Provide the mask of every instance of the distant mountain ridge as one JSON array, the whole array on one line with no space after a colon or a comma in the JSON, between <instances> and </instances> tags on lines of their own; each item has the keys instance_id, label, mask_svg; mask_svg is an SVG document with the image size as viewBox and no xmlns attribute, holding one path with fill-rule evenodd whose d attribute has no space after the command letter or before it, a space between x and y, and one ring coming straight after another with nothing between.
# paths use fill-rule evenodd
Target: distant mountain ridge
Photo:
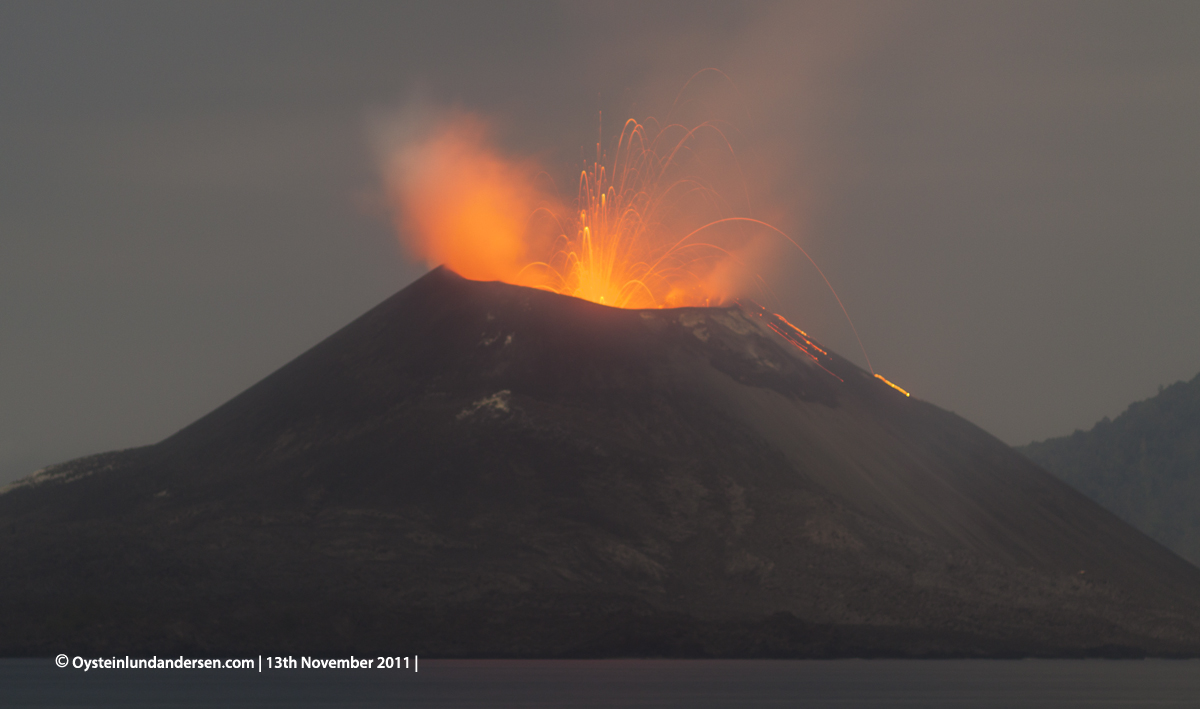
<instances>
[{"instance_id":1,"label":"distant mountain ridge","mask_svg":"<svg viewBox=\"0 0 1200 709\"><path fill-rule=\"evenodd\" d=\"M1091 430L1018 447L1020 452L1192 563L1200 566L1200 373L1189 382L1181 381L1161 389L1156 396L1134 403L1114 420L1103 418Z\"/></svg>"}]
</instances>

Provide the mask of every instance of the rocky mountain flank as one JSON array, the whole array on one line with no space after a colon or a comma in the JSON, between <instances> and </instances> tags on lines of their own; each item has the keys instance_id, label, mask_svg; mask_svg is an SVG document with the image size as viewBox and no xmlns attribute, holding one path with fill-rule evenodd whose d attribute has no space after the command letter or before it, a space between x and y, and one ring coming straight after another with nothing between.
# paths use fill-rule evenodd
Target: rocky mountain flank
<instances>
[{"instance_id":1,"label":"rocky mountain flank","mask_svg":"<svg viewBox=\"0 0 1200 709\"><path fill-rule=\"evenodd\" d=\"M1088 431L1029 444L1017 450L1120 517L1192 563L1200 566L1200 374L1191 380L1162 387L1156 396L1130 405L1126 411L1110 421L1106 416Z\"/></svg>"}]
</instances>

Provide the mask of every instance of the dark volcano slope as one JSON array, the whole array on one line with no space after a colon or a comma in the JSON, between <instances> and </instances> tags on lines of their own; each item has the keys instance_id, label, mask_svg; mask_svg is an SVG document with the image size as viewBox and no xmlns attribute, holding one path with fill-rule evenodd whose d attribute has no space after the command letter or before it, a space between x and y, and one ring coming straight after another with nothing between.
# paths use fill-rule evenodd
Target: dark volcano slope
<instances>
[{"instance_id":1,"label":"dark volcano slope","mask_svg":"<svg viewBox=\"0 0 1200 709\"><path fill-rule=\"evenodd\" d=\"M212 413L158 445L86 458L48 469L0 494L0 653L409 654L452 656L946 656L1200 654L1200 572L973 425L927 403L906 397L839 357L824 354L784 327L815 359L769 328L770 315L739 308L624 311L506 284L470 282L439 268Z\"/></svg>"}]
</instances>

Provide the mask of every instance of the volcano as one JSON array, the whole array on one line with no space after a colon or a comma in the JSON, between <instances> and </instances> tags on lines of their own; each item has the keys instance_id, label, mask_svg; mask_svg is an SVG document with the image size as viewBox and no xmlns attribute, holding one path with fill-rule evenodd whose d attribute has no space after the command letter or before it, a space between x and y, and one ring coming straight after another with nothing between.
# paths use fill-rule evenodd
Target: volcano
<instances>
[{"instance_id":1,"label":"volcano","mask_svg":"<svg viewBox=\"0 0 1200 709\"><path fill-rule=\"evenodd\" d=\"M434 270L224 405L157 445L83 458L44 470L0 493L0 652L7 655L180 653L237 655L299 652L482 657L711 656L715 657L1200 655L1200 571L960 417L898 391L761 309L750 307L621 310L521 286L466 280L443 268Z\"/></svg>"}]
</instances>

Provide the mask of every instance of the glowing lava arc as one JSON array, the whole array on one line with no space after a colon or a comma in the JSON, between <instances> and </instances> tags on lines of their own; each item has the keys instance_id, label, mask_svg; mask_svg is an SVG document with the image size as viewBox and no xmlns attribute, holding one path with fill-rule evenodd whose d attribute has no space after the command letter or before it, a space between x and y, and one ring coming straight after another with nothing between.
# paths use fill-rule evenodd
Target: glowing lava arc
<instances>
[{"instance_id":1,"label":"glowing lava arc","mask_svg":"<svg viewBox=\"0 0 1200 709\"><path fill-rule=\"evenodd\" d=\"M652 308L714 305L729 299L737 281L754 278L737 254L753 237L753 220L735 218L736 209L710 168L714 162L727 174L735 175L738 189L745 192L732 147L719 127L706 123L691 129L671 124L651 138L642 125L630 118L623 127L611 168L602 164L603 156L598 142L596 160L580 174L576 211L565 219L544 208L539 213L554 220L561 233L548 259L527 264L515 282L622 308ZM707 147L715 144L723 154L714 160L696 158L702 152L710 159ZM720 238L720 243L698 240L701 234Z\"/></svg>"},{"instance_id":2,"label":"glowing lava arc","mask_svg":"<svg viewBox=\"0 0 1200 709\"><path fill-rule=\"evenodd\" d=\"M906 397L911 397L910 393L897 385L888 380L877 372L874 376L886 384L890 387L901 393Z\"/></svg>"},{"instance_id":3,"label":"glowing lava arc","mask_svg":"<svg viewBox=\"0 0 1200 709\"><path fill-rule=\"evenodd\" d=\"M596 143L596 161L581 173L576 210L570 219L561 220L547 207L536 212L555 220L560 233L551 258L524 266L514 282L621 308L654 308L716 305L732 299L733 294L758 277L740 255L752 253L755 237L782 238L802 253L824 281L849 324L871 373L875 372L853 322L828 278L804 248L779 228L749 216L749 195L733 146L719 126L707 122L690 129L678 124L668 125L651 139L642 125L631 118L624 123L610 172L602 163L601 143Z\"/></svg>"},{"instance_id":4,"label":"glowing lava arc","mask_svg":"<svg viewBox=\"0 0 1200 709\"><path fill-rule=\"evenodd\" d=\"M829 353L818 345L803 331L791 323L783 316L773 312L750 300L753 308L739 303L743 308L757 315L765 320L767 327L812 359L816 365L840 382L845 382L842 378L835 374L822 364L822 359L831 360Z\"/></svg>"},{"instance_id":5,"label":"glowing lava arc","mask_svg":"<svg viewBox=\"0 0 1200 709\"><path fill-rule=\"evenodd\" d=\"M839 381L844 382L842 378L830 371L821 361L825 360L827 364L832 359L829 353L814 342L807 333L795 326L783 316L773 312L753 301L749 301L750 305L735 301L745 310L762 318L766 321L767 327L809 357L816 365ZM909 392L890 381L880 374L872 372L874 377L893 389L908 397L912 396Z\"/></svg>"}]
</instances>

